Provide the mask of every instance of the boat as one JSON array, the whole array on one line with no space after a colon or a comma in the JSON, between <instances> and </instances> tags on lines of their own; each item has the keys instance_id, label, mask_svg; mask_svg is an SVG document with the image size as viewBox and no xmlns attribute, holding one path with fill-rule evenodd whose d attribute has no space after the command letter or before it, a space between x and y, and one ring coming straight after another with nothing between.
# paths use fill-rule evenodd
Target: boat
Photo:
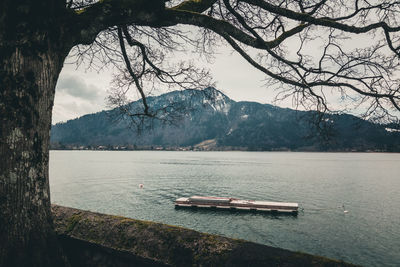
<instances>
[{"instance_id":1,"label":"boat","mask_svg":"<svg viewBox=\"0 0 400 267\"><path fill-rule=\"evenodd\" d=\"M218 209L244 210L253 211L281 212L288 213L297 213L299 207L298 203L280 202L261 201L251 200L244 200L233 198L224 197L202 196L192 196L190 197L185 197L179 198L175 200L175 207L215 208Z\"/></svg>"}]
</instances>

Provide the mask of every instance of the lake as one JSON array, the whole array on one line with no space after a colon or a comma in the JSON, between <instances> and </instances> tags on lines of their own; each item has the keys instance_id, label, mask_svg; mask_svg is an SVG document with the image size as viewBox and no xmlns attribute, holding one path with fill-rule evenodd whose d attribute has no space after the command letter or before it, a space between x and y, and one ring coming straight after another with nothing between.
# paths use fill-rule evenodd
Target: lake
<instances>
[{"instance_id":1,"label":"lake","mask_svg":"<svg viewBox=\"0 0 400 267\"><path fill-rule=\"evenodd\" d=\"M313 153L291 152L228 152L156 151L50 151L50 182L52 203L82 209L182 226L200 231L248 240L268 245L325 256L367 266L400 266L400 154L380 153ZM176 198L192 195L226 196L245 199L298 202L303 209L297 216L285 216L261 213L182 209L175 209L173 203ZM349 213L343 212L343 204ZM143 184L144 188L140 189L138 184Z\"/></svg>"}]
</instances>

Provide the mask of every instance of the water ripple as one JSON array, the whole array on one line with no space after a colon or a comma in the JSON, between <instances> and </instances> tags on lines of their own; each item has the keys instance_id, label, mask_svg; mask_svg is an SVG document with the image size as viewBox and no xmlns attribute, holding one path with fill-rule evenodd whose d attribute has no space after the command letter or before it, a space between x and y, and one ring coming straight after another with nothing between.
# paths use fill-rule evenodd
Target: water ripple
<instances>
[{"instance_id":1,"label":"water ripple","mask_svg":"<svg viewBox=\"0 0 400 267\"><path fill-rule=\"evenodd\" d=\"M316 153L233 152L138 152L50 151L50 178L52 199L53 203L107 213L183 226L201 231L249 240L269 245L336 258L366 266L396 266L400 261L400 229L398 225L400 218L400 195L397 191L400 187L400 154ZM248 199L297 202L305 209L296 216L280 216L275 214L199 209L175 209L173 202L177 197L200 195L227 196ZM343 204L349 212L343 213ZM138 184L145 184L141 190Z\"/></svg>"}]
</instances>

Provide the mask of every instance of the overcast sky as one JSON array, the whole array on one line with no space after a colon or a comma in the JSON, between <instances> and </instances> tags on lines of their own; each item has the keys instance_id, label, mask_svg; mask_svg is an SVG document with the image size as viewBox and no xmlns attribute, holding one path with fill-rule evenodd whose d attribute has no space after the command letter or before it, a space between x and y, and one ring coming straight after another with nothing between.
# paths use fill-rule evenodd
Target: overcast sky
<instances>
[{"instance_id":1,"label":"overcast sky","mask_svg":"<svg viewBox=\"0 0 400 267\"><path fill-rule=\"evenodd\" d=\"M71 64L65 63L57 84L56 91L55 103L53 111L53 123L64 121L76 118L83 115L100 111L106 109L106 103L107 91L110 86L113 70L108 69L98 72L91 70L86 70L84 65L76 70L76 64ZM191 58L190 55L181 55L187 58L194 59L199 66L204 66L210 70L216 83L216 88L235 101L254 101L262 103L275 104L284 107L292 107L290 99L277 103L272 102L277 93L271 86L266 85L264 80L265 75L253 67L239 55L233 52L231 47L227 46L221 46L218 50L213 63L208 63L200 58L196 55ZM370 36L356 36L346 41L346 47L353 49L367 46L370 42ZM321 51L322 42L316 41L304 48L308 54L317 56ZM328 90L324 95L329 98L329 102L334 105L339 105L340 98L336 96L330 98ZM286 44L293 47L287 51L297 51L296 44L290 42ZM167 92L161 88L159 90L160 93ZM72 62L67 57L66 62ZM176 60L179 55L177 55L173 58Z\"/></svg>"},{"instance_id":2,"label":"overcast sky","mask_svg":"<svg viewBox=\"0 0 400 267\"><path fill-rule=\"evenodd\" d=\"M98 112L107 108L105 99L107 96L107 90L110 85L113 70L110 69L99 72L87 70L83 67L76 69L76 65L72 64L65 64L58 81L56 89L55 105L53 111L53 123L69 120L90 113ZM250 66L245 60L235 53L231 53L231 48L226 47L221 49L212 64L201 61L200 64L205 65L210 69L215 81L217 82L216 88L222 91L229 97L236 101L256 101L262 103L271 103L275 94L265 86L263 80L265 76L264 74Z\"/></svg>"}]
</instances>

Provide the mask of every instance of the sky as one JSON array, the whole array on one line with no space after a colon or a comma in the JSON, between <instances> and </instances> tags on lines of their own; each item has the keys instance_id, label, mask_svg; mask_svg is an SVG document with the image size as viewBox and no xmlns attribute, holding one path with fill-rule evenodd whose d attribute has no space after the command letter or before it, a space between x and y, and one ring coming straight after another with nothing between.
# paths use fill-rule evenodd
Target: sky
<instances>
[{"instance_id":1,"label":"sky","mask_svg":"<svg viewBox=\"0 0 400 267\"><path fill-rule=\"evenodd\" d=\"M74 60L70 57L66 59L62 72L61 71L56 88L55 102L53 110L53 124L76 118L86 114L98 112L107 109L106 100L112 77L114 70L111 68L106 68L99 72L92 69L87 69L87 65L83 64L78 68L75 64L71 63ZM216 83L216 88L235 101L253 101L261 103L274 104L284 107L294 108L290 99L278 102L273 101L277 93L271 86L266 84L265 80L266 76L260 71L253 67L230 47L226 45L221 45L217 50L214 60L210 63L200 57L196 53L192 56L188 53L181 56L183 60L190 59L195 60L197 66L208 68ZM346 47L352 49L364 47L369 45L371 41L369 36L357 36L346 41ZM303 49L307 52L307 54L317 56L321 53L323 42L316 40ZM340 100L340 96L335 95L329 96L329 90L324 93L331 105L339 107L341 105ZM288 41L288 51L297 51L295 43ZM158 93L168 92L163 88L159 88ZM179 59L180 54L174 56L174 60Z\"/></svg>"},{"instance_id":2,"label":"sky","mask_svg":"<svg viewBox=\"0 0 400 267\"><path fill-rule=\"evenodd\" d=\"M87 70L84 65L78 68L67 58L57 83L56 90L55 102L53 110L53 123L61 122L76 118L89 113L94 113L108 108L105 101L112 77L113 69L106 69L99 72L92 70ZM199 64L209 68L216 83L216 88L235 101L254 101L262 103L272 103L275 93L266 86L264 81L265 75L251 66L240 56L227 47L221 47L212 63L208 63L204 60L196 59ZM163 92L162 87L160 92Z\"/></svg>"}]
</instances>

